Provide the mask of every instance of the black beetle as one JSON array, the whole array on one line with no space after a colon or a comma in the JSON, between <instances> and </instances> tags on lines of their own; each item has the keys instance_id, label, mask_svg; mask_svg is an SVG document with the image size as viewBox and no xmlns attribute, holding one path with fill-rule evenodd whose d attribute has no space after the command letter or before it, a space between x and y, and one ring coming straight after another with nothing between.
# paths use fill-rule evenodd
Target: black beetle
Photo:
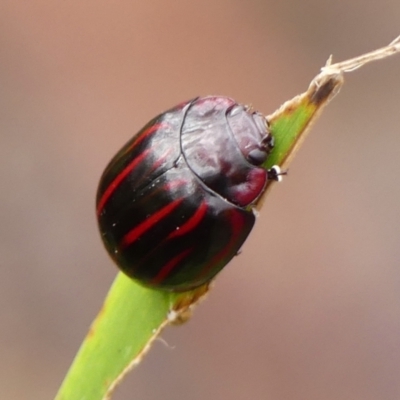
<instances>
[{"instance_id":1,"label":"black beetle","mask_svg":"<svg viewBox=\"0 0 400 400\"><path fill-rule=\"evenodd\" d=\"M119 151L106 168L101 178L97 195L97 215L102 238L109 253L121 270L134 279L148 286L171 291L184 291L193 289L211 280L237 253L252 229L255 221L252 207L263 191L268 179L277 179L278 174L274 169L268 170L263 166L273 146L273 138L269 131L265 117L226 97L210 96L197 98L179 105L153 119Z\"/></svg>"}]
</instances>

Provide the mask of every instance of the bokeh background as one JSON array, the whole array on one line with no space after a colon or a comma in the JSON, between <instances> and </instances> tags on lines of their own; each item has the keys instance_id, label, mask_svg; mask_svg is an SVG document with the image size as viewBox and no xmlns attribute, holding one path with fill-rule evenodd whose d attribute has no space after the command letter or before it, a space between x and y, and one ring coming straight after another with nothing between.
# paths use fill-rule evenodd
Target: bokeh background
<instances>
[{"instance_id":1,"label":"bokeh background","mask_svg":"<svg viewBox=\"0 0 400 400\"><path fill-rule=\"evenodd\" d=\"M332 52L339 61L386 44L400 34L400 2L396 0L324 0L294 0L110 1L3 0L0 6L0 395L4 399L52 399L91 321L99 309L116 272L100 242L94 214L94 197L99 176L112 154L155 114L195 95L225 94L269 114L283 102L304 90ZM346 400L400 399L400 55L348 75L342 92L325 111L292 164L289 176L270 193L254 232L240 255L222 272L210 297L198 308L189 324L165 331L139 369L129 375L113 399L177 400L181 399Z\"/></svg>"}]
</instances>

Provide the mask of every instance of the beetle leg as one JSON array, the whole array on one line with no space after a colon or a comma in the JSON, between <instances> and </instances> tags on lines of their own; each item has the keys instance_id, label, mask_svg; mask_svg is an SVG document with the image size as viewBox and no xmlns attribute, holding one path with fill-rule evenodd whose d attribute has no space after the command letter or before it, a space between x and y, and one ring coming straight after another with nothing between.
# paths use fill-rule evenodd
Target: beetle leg
<instances>
[{"instance_id":1,"label":"beetle leg","mask_svg":"<svg viewBox=\"0 0 400 400\"><path fill-rule=\"evenodd\" d=\"M279 182L282 181L282 176L288 174L288 170L282 171L279 166L276 165L267 171L267 175L269 180L274 180Z\"/></svg>"}]
</instances>

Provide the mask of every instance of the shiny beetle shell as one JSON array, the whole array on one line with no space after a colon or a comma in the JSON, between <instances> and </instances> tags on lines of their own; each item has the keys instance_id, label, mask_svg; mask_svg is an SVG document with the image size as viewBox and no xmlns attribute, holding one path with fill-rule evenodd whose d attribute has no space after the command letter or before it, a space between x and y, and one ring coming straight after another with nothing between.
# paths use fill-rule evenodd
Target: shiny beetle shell
<instances>
[{"instance_id":1,"label":"shiny beetle shell","mask_svg":"<svg viewBox=\"0 0 400 400\"><path fill-rule=\"evenodd\" d=\"M268 177L268 171L262 166L273 146L273 139L269 132L265 118L260 114L249 110L227 97L202 97L179 105L153 119L116 154L102 175L97 194L97 214L101 235L106 248L114 261L123 272L144 285L171 291L184 291L193 289L209 281L236 255L253 227L255 220L251 207L264 190Z\"/></svg>"}]
</instances>

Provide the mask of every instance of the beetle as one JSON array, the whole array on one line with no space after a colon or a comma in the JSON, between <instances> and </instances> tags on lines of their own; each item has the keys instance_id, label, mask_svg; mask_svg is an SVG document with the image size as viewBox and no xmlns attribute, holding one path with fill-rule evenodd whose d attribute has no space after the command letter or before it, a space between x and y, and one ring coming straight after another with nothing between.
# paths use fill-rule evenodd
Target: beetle
<instances>
[{"instance_id":1,"label":"beetle","mask_svg":"<svg viewBox=\"0 0 400 400\"><path fill-rule=\"evenodd\" d=\"M183 103L157 116L146 125L118 152L105 169L100 181L97 194L97 215L101 236L108 253L123 272L140 283L158 289L178 292L192 290L208 282L237 254L255 224L255 216L252 209L270 179L278 180L280 173L275 167L269 170L263 166L274 145L274 140L265 117L228 97L216 96L199 97Z\"/></svg>"}]
</instances>

